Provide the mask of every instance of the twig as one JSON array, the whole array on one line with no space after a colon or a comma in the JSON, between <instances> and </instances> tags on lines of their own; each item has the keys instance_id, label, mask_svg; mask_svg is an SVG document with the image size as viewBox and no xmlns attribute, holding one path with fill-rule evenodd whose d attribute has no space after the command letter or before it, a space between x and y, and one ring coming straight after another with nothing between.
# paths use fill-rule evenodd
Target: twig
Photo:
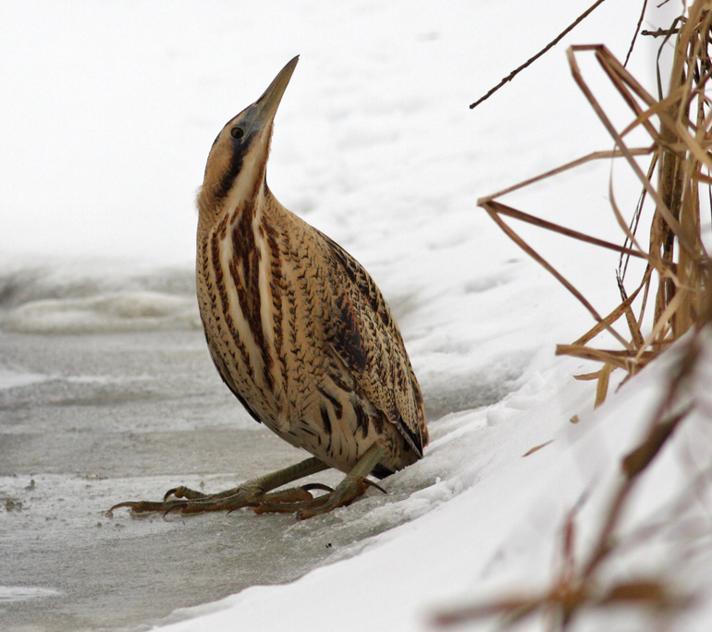
<instances>
[{"instance_id":1,"label":"twig","mask_svg":"<svg viewBox=\"0 0 712 632\"><path fill-rule=\"evenodd\" d=\"M478 199L477 204L480 205L485 202L500 197L545 179L595 160L624 157L624 154L619 150L604 150L592 152L547 171L517 183L506 188ZM649 147L631 148L630 150L631 154L637 156L650 155L655 149L654 145Z\"/></svg>"},{"instance_id":2,"label":"twig","mask_svg":"<svg viewBox=\"0 0 712 632\"><path fill-rule=\"evenodd\" d=\"M663 95L662 80L660 70L660 66L662 53L671 36L680 33L683 27L676 26L679 24L685 25L687 19L683 16L676 17L671 26L667 31L667 33L661 33L661 36L664 35L664 40L659 46L656 58L656 77L658 96L659 101L663 101Z\"/></svg>"},{"instance_id":3,"label":"twig","mask_svg":"<svg viewBox=\"0 0 712 632\"><path fill-rule=\"evenodd\" d=\"M641 189L634 213L627 231L623 247L627 247L633 244L641 216L647 193L645 189ZM621 253L617 271L617 275L621 282L625 280L630 257L625 255L625 253ZM652 179L657 163L657 153L654 154L648 169L647 175L648 179Z\"/></svg>"},{"instance_id":4,"label":"twig","mask_svg":"<svg viewBox=\"0 0 712 632\"><path fill-rule=\"evenodd\" d=\"M588 243L617 252L645 260L649 259L648 255L640 250L630 248L622 247L617 244L601 239L583 233L543 219L538 217L524 212L491 199L489 202L479 202L483 205L486 204L496 212L502 215L508 216L521 221Z\"/></svg>"},{"instance_id":5,"label":"twig","mask_svg":"<svg viewBox=\"0 0 712 632\"><path fill-rule=\"evenodd\" d=\"M623 65L626 66L632 53L638 34L640 30L647 6L648 0L644 0L640 15L636 27L634 35L631 42Z\"/></svg>"},{"instance_id":6,"label":"twig","mask_svg":"<svg viewBox=\"0 0 712 632\"><path fill-rule=\"evenodd\" d=\"M639 32L641 35L655 37L668 36L676 34L680 32L680 28L672 28L666 29L658 28L657 30L653 31L645 29Z\"/></svg>"},{"instance_id":7,"label":"twig","mask_svg":"<svg viewBox=\"0 0 712 632\"><path fill-rule=\"evenodd\" d=\"M512 71L486 93L468 107L473 109L486 100L523 70L543 55L554 46L567 34L591 13L601 4L606 0L598 0L579 16L543 48L538 52Z\"/></svg>"}]
</instances>

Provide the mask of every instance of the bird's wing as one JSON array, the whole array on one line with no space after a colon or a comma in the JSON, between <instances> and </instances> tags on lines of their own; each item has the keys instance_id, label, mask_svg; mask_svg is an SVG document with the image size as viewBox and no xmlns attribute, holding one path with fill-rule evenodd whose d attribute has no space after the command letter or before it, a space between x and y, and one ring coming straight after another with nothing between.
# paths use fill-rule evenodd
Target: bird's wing
<instances>
[{"instance_id":1,"label":"bird's wing","mask_svg":"<svg viewBox=\"0 0 712 632\"><path fill-rule=\"evenodd\" d=\"M253 419L259 423L262 423L262 421L256 412L249 405L244 397L242 396L233 382L229 371L220 357L220 355L214 350L210 340L206 332L206 339L209 352L215 366L221 378L224 383L238 400Z\"/></svg>"},{"instance_id":2,"label":"bird's wing","mask_svg":"<svg viewBox=\"0 0 712 632\"><path fill-rule=\"evenodd\" d=\"M346 251L327 236L320 233L332 264L329 268L331 288L336 288L330 305L331 317L327 323L326 339L332 350L348 368L354 379L355 390L395 425L409 446L420 456L428 440L422 396L398 327L380 291L366 270Z\"/></svg>"}]
</instances>

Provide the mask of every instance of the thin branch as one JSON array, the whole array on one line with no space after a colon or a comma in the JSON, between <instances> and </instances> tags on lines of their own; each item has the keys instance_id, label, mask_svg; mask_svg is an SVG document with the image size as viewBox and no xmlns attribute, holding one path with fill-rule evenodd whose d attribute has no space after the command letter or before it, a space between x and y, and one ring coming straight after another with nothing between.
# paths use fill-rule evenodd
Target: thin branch
<instances>
[{"instance_id":1,"label":"thin branch","mask_svg":"<svg viewBox=\"0 0 712 632\"><path fill-rule=\"evenodd\" d=\"M669 36L680 32L680 28L673 28L665 29L659 28L654 31L646 29L640 31L640 35L647 36L656 37Z\"/></svg>"},{"instance_id":2,"label":"thin branch","mask_svg":"<svg viewBox=\"0 0 712 632\"><path fill-rule=\"evenodd\" d=\"M638 35L640 31L641 25L646 11L647 5L648 0L644 0L640 15L636 27L634 35L631 42L623 65L626 66L629 60L633 50Z\"/></svg>"},{"instance_id":3,"label":"thin branch","mask_svg":"<svg viewBox=\"0 0 712 632\"><path fill-rule=\"evenodd\" d=\"M497 84L468 107L473 109L491 96L505 84L510 81L523 70L530 65L558 43L562 38L572 30L601 4L606 0L598 0L579 16L569 25L543 48L533 56L512 71Z\"/></svg>"},{"instance_id":4,"label":"thin branch","mask_svg":"<svg viewBox=\"0 0 712 632\"><path fill-rule=\"evenodd\" d=\"M619 150L604 150L592 152L535 176L519 182L506 188L478 199L478 205L493 199L498 198L547 178L595 160L624 157L624 154ZM636 156L649 155L654 151L654 146L629 149L631 154Z\"/></svg>"},{"instance_id":5,"label":"thin branch","mask_svg":"<svg viewBox=\"0 0 712 632\"><path fill-rule=\"evenodd\" d=\"M634 214L628 227L624 247L628 247L629 245L633 245L634 239L628 236L630 234L634 238L636 234L641 216L647 193L646 189L641 189ZM617 275L624 282L630 258L621 253L619 261ZM658 154L655 153L648 168L647 174L648 179L652 179L657 164Z\"/></svg>"},{"instance_id":6,"label":"thin branch","mask_svg":"<svg viewBox=\"0 0 712 632\"><path fill-rule=\"evenodd\" d=\"M487 202L480 202L480 205L486 209L491 208L496 212L533 225L548 230L588 243L623 254L636 257L647 261L649 258L647 254L637 249L622 247L617 244L591 236L585 233L580 232L540 218L493 200Z\"/></svg>"}]
</instances>

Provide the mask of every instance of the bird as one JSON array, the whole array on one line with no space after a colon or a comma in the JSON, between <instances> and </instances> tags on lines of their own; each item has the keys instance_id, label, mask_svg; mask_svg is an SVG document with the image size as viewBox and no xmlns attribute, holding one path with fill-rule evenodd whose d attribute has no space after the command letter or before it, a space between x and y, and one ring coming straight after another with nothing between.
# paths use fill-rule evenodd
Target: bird
<instances>
[{"instance_id":1,"label":"bird","mask_svg":"<svg viewBox=\"0 0 712 632\"><path fill-rule=\"evenodd\" d=\"M250 480L223 492L208 494L182 486L169 489L162 501L124 501L111 508L129 507L135 513L179 511L188 514L250 507L257 512L290 512L305 519L352 503L371 485L383 489L368 477L383 478L421 459L429 438L422 394L395 318L376 283L362 265L339 244L283 206L268 187L266 173L275 116L299 59L297 55L282 68L260 98L228 121L216 137L209 152L197 199L196 282L198 305L210 356L223 382L251 416L293 446L306 450L312 457L278 471ZM288 484L330 467L346 474L335 488L315 483L278 490Z\"/></svg>"}]
</instances>

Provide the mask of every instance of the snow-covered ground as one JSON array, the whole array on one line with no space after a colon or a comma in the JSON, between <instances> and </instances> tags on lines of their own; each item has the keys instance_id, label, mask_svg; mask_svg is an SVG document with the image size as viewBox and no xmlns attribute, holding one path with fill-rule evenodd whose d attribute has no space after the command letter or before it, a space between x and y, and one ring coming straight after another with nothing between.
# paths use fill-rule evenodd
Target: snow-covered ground
<instances>
[{"instance_id":1,"label":"snow-covered ground","mask_svg":"<svg viewBox=\"0 0 712 632\"><path fill-rule=\"evenodd\" d=\"M557 570L556 550L565 516L586 491L579 517L581 556L585 553L616 475L616 463L641 434L662 387L665 365L653 366L592 414L593 385L570 376L594 369L586 363L552 356L555 343L572 341L590 326L588 314L561 287L514 246L475 204L476 198L590 151L611 147L605 132L571 80L563 49L570 43L604 42L621 59L626 53L638 16L639 2L609 0L549 54L473 112L466 106L578 15L589 1L523 2L311 2L240 3L5 2L0 5L0 67L4 85L0 121L0 330L34 334L197 329L190 273L196 217L193 202L209 145L223 123L257 97L284 62L298 52L302 57L278 113L268 176L273 193L287 206L343 244L372 272L396 313L428 402L433 440L425 459L386 481L392 497L370 496L354 506L288 529L289 539L326 525L342 531L356 523L360 534L399 526L333 554L329 564L288 585L250 588L221 602L178 614L176 629L418 630L438 608L495 595L498 588L538 586ZM607 201L610 164L584 168L509 197L513 205L613 241L621 240ZM709 463L709 429L699 412L655 465L625 528L662 516L670 496L693 477L680 463ZM520 230L575 282L602 312L616 304L615 256L567 242L558 236ZM681 572L692 587L710 586L709 547L692 554L658 540L633 553L620 573L652 572L686 562ZM653 90L653 48L641 39L628 67ZM32 387L36 374L0 359L0 388ZM615 119L625 112L589 59L581 65ZM613 170L618 203L628 209L638 192L622 168ZM710 629L712 612L675 622L674 630ZM666 24L671 7L648 8L649 25ZM625 629L651 629L647 618L622 619ZM553 443L523 459L528 449L553 439ZM676 458L691 449L694 460Z\"/></svg>"}]
</instances>

